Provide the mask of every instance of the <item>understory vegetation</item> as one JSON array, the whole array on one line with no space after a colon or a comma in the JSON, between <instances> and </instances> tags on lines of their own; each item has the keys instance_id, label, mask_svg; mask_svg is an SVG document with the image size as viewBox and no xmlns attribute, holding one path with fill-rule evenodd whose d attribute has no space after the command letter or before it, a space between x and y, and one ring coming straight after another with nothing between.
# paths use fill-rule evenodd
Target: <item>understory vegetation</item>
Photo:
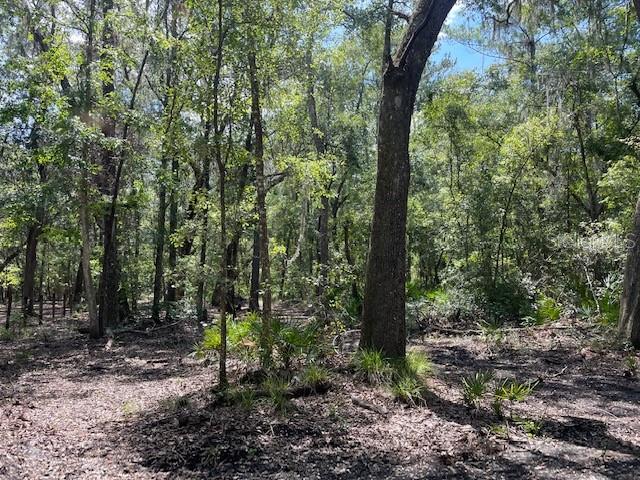
<instances>
[{"instance_id":1,"label":"understory vegetation","mask_svg":"<svg viewBox=\"0 0 640 480\"><path fill-rule=\"evenodd\" d=\"M637 433L626 431L638 396L640 321L640 0L0 0L0 372L3 401L33 380L34 409L53 415L42 394L56 371L66 392L86 380L89 387L73 401L108 413L140 434L128 447L165 448L146 462L173 477L262 478L282 451L304 451L314 475L298 470L299 478L320 478L331 461L330 478L445 478L444 473L483 479L476 455L497 459L494 441L522 442L542 453L541 438L574 442L565 457L586 454L591 466L566 465L540 473L540 478L569 478L565 474L626 475L629 457L640 455ZM47 458L63 458L59 450L24 449L26 432L66 431L61 425L30 427L21 400L6 406L12 413L11 459L25 456L35 470L24 476L4 466L0 446L0 478L42 478ZM488 469L485 477L527 478L536 465L518 470L512 457ZM411 416L456 438L444 438L410 423ZM407 460L389 445L407 433ZM90 475L117 477L97 460ZM251 445L227 443L255 430ZM377 438L379 462L370 458L370 438ZM74 412L66 403L51 424ZM94 419L86 410L78 424L87 427ZM401 465L420 465L424 470L402 471ZM93 447L76 447L76 460ZM583 395L593 377L594 396ZM120 397L100 403L113 389Z\"/></svg>"}]
</instances>

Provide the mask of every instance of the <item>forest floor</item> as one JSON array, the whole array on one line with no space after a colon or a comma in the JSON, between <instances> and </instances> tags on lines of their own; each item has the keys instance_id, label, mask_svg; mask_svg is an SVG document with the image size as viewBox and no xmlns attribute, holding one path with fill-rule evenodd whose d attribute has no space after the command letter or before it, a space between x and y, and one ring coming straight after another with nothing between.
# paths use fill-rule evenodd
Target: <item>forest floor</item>
<instances>
[{"instance_id":1,"label":"forest floor","mask_svg":"<svg viewBox=\"0 0 640 480\"><path fill-rule=\"evenodd\" d=\"M432 333L412 341L412 348L424 350L436 365L425 407L411 408L396 402L386 390L355 381L346 356L332 356L332 386L328 393L293 399L293 408L285 414L275 414L266 399L257 400L252 407L226 406L212 400L211 387L216 384L216 366L194 360L190 355L198 333L178 325L156 331L119 333L110 341L91 341L77 331L81 320L68 319L36 328L27 339L0 342L0 479L214 478L219 479L515 479L633 479L640 468L640 379L624 374L624 353L604 347L602 332L587 325L565 321L555 327L508 330L500 342L475 335ZM479 370L493 370L497 376L542 381L530 397L512 408L519 418L539 421L540 431L532 436L513 426L506 436L488 403L473 411L463 403L461 378ZM378 406L378 413L352 402L356 398ZM236 368L232 382L243 373Z\"/></svg>"}]
</instances>

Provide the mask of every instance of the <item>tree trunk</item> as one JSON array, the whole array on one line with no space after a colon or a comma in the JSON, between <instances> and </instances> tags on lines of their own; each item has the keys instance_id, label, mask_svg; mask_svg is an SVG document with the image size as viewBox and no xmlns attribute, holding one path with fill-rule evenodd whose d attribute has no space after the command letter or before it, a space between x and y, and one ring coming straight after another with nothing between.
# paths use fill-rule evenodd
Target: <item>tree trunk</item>
<instances>
[{"instance_id":1,"label":"tree trunk","mask_svg":"<svg viewBox=\"0 0 640 480\"><path fill-rule=\"evenodd\" d=\"M176 285L175 272L177 265L177 247L170 239L168 249L169 275L170 275L167 287L166 299L167 305L167 318L171 318L172 305L176 302ZM170 192L169 207L169 239L176 233L178 226L178 218L177 220L178 210L177 196L178 170L179 168L178 161L175 157L172 161L172 184Z\"/></svg>"},{"instance_id":2,"label":"tree trunk","mask_svg":"<svg viewBox=\"0 0 640 480\"><path fill-rule=\"evenodd\" d=\"M99 338L103 336L104 332L104 326L97 313L97 308L90 263L91 259L91 251L90 228L88 212L87 181L87 172L83 169L80 188L79 189L79 208L80 226L82 242L81 261L84 287L89 319L89 324L90 336L93 338Z\"/></svg>"},{"instance_id":3,"label":"tree trunk","mask_svg":"<svg viewBox=\"0 0 640 480\"><path fill-rule=\"evenodd\" d=\"M167 206L166 201L166 183L164 178L166 171L168 161L165 154L162 157L159 178L159 198L156 234L155 262L152 311L152 319L154 323L158 323L160 318L161 303L163 294L164 260L164 246L166 233L165 228L165 222Z\"/></svg>"},{"instance_id":4,"label":"tree trunk","mask_svg":"<svg viewBox=\"0 0 640 480\"><path fill-rule=\"evenodd\" d=\"M100 320L104 328L113 327L118 323L118 302L119 274L117 252L117 230L116 205L120 170L116 153L111 146L102 149L102 167L100 185L101 192L111 200L103 219L103 246L102 269L100 280L100 293L99 314ZM115 79L114 49L116 44L116 39L111 19L111 13L114 7L113 0L103 0L103 15L104 23L102 35L102 51L100 57L102 64L102 98L110 98L115 92L114 78ZM116 138L116 124L115 119L109 112L101 120L101 131L105 138Z\"/></svg>"},{"instance_id":5,"label":"tree trunk","mask_svg":"<svg viewBox=\"0 0 640 480\"><path fill-rule=\"evenodd\" d=\"M82 251L81 247L80 256L81 260L79 262L73 287L73 291L70 296L69 303L69 312L76 310L81 301L83 288Z\"/></svg>"},{"instance_id":6,"label":"tree trunk","mask_svg":"<svg viewBox=\"0 0 640 480\"><path fill-rule=\"evenodd\" d=\"M633 229L628 238L627 243L628 250L625 268L623 284L623 291L620 304L619 331L623 337L631 342L634 347L640 348L640 197L639 195L635 212Z\"/></svg>"},{"instance_id":7,"label":"tree trunk","mask_svg":"<svg viewBox=\"0 0 640 480\"><path fill-rule=\"evenodd\" d=\"M257 207L259 220L260 258L261 267L260 284L263 292L262 319L262 356L261 360L263 367L267 367L271 359L270 343L271 335L271 284L268 227L267 221L266 198L266 190L264 170L264 160L263 131L260 101L260 88L258 80L255 52L251 51L248 56L252 103L251 110L255 134L255 146L254 153L256 173L256 179Z\"/></svg>"},{"instance_id":8,"label":"tree trunk","mask_svg":"<svg viewBox=\"0 0 640 480\"><path fill-rule=\"evenodd\" d=\"M12 307L13 295L12 286L8 284L6 293L7 297L6 310L5 329L9 329L10 325L10 319Z\"/></svg>"},{"instance_id":9,"label":"tree trunk","mask_svg":"<svg viewBox=\"0 0 640 480\"><path fill-rule=\"evenodd\" d=\"M37 251L38 239L40 232L40 225L34 224L28 230L26 246L25 260L23 272L22 293L22 312L24 317L33 316L34 312L34 300L35 278L37 263Z\"/></svg>"},{"instance_id":10,"label":"tree trunk","mask_svg":"<svg viewBox=\"0 0 640 480\"><path fill-rule=\"evenodd\" d=\"M250 289L249 310L255 312L259 311L259 296L260 274L260 234L259 225L254 228L251 270Z\"/></svg>"},{"instance_id":11,"label":"tree trunk","mask_svg":"<svg viewBox=\"0 0 640 480\"><path fill-rule=\"evenodd\" d=\"M406 350L405 304L407 199L410 175L409 154L408 150L411 121L418 85L427 60L444 22L456 0L420 0L394 57L389 59L383 78L383 86L378 125L378 170L363 309L361 347L379 350L387 357L404 357Z\"/></svg>"}]
</instances>

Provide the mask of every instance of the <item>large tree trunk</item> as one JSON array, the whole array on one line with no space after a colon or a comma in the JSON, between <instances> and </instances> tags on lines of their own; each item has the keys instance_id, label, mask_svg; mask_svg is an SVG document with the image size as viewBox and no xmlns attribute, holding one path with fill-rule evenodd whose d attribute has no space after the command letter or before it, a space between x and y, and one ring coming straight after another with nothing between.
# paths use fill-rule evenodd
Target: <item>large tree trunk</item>
<instances>
[{"instance_id":1,"label":"large tree trunk","mask_svg":"<svg viewBox=\"0 0 640 480\"><path fill-rule=\"evenodd\" d=\"M394 57L389 59L383 77L383 86L378 125L378 170L363 309L361 347L379 350L389 357L404 357L406 350L405 301L406 255L406 230L407 206L410 171L408 147L411 121L418 85L427 60L444 22L456 0L420 0Z\"/></svg>"},{"instance_id":2,"label":"large tree trunk","mask_svg":"<svg viewBox=\"0 0 640 480\"><path fill-rule=\"evenodd\" d=\"M117 226L116 207L119 177L118 157L112 147L107 147L102 149L102 169L100 183L101 192L110 200L103 218L103 246L102 269L100 280L100 297L99 312L100 320L104 328L113 327L118 323L118 303L119 273L117 253ZM103 50L101 54L102 70L102 98L110 98L115 92L114 81L115 77L114 52L116 41L111 19L111 13L114 7L113 0L103 0L103 6L102 10L104 21L102 36L102 44ZM105 114L101 120L101 131L105 138L116 138L116 123L114 117L110 114Z\"/></svg>"},{"instance_id":3,"label":"large tree trunk","mask_svg":"<svg viewBox=\"0 0 640 480\"><path fill-rule=\"evenodd\" d=\"M260 284L262 288L262 336L261 340L262 346L262 363L263 367L267 366L271 358L270 344L271 330L271 284L268 229L266 203L266 190L264 170L264 160L263 131L260 101L260 88L258 80L255 52L251 51L248 56L252 103L251 109L255 134L255 144L254 153L256 173L256 187L257 207L259 220L260 260L261 265Z\"/></svg>"}]
</instances>

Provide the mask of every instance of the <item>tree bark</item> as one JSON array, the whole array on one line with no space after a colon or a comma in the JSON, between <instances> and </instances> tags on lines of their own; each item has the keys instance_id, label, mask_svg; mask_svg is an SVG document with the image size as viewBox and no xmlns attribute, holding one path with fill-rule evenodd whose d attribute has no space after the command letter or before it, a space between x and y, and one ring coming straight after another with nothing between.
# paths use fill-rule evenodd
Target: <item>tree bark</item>
<instances>
[{"instance_id":1,"label":"tree bark","mask_svg":"<svg viewBox=\"0 0 640 480\"><path fill-rule=\"evenodd\" d=\"M250 50L248 58L252 103L251 110L255 135L255 144L254 153L256 173L256 196L259 221L259 235L261 272L260 281L263 302L262 309L262 336L261 340L262 354L262 364L265 368L270 363L271 355L270 347L271 329L271 284L268 227L267 221L266 198L266 190L264 170L264 152L262 119L260 101L260 88L258 80L255 52Z\"/></svg>"},{"instance_id":2,"label":"tree bark","mask_svg":"<svg viewBox=\"0 0 640 480\"><path fill-rule=\"evenodd\" d=\"M97 313L97 309L90 264L91 256L91 251L90 228L88 212L88 199L87 192L88 186L87 177L87 173L84 168L81 175L81 184L79 190L79 208L80 226L82 242L81 261L83 280L89 320L90 337L95 338L99 338L103 336L104 332L104 327Z\"/></svg>"},{"instance_id":3,"label":"tree bark","mask_svg":"<svg viewBox=\"0 0 640 480\"><path fill-rule=\"evenodd\" d=\"M100 280L100 293L99 314L102 325L106 328L115 326L118 322L118 300L119 276L117 246L117 221L115 209L115 203L117 199L119 172L117 157L116 153L112 147L102 148L102 168L100 184L100 191L111 201L103 218L103 246L102 269ZM113 0L103 0L103 6L102 10L104 22L102 37L102 47L101 60L105 64L102 69L102 94L103 98L111 97L115 91L115 70L113 54L111 50L115 48L116 39L112 23L110 19L114 5ZM112 139L116 137L116 125L115 118L109 112L102 116L101 131L104 137Z\"/></svg>"},{"instance_id":4,"label":"tree bark","mask_svg":"<svg viewBox=\"0 0 640 480\"><path fill-rule=\"evenodd\" d=\"M456 0L420 0L394 57L389 59L383 77L383 86L378 125L378 170L363 309L361 347L379 350L387 357L404 357L406 350L405 300L406 256L406 226L408 193L410 174L409 154L408 150L411 121L418 85L427 60L444 22Z\"/></svg>"},{"instance_id":5,"label":"tree bark","mask_svg":"<svg viewBox=\"0 0 640 480\"><path fill-rule=\"evenodd\" d=\"M155 260L154 265L154 280L152 310L152 319L155 324L159 323L162 298L163 296L164 260L164 248L166 232L166 212L167 208L166 199L166 182L164 177L166 172L168 160L164 154L161 161L160 174L158 175L159 187L158 198L159 196L156 236Z\"/></svg>"},{"instance_id":6,"label":"tree bark","mask_svg":"<svg viewBox=\"0 0 640 480\"><path fill-rule=\"evenodd\" d=\"M5 328L9 330L10 324L10 319L12 307L13 294L12 287L11 285L8 285L6 294L7 296L6 311Z\"/></svg>"},{"instance_id":7,"label":"tree bark","mask_svg":"<svg viewBox=\"0 0 640 480\"><path fill-rule=\"evenodd\" d=\"M249 310L255 312L259 311L259 297L260 275L260 234L259 225L257 225L254 230L253 239L251 270L250 287Z\"/></svg>"}]
</instances>

